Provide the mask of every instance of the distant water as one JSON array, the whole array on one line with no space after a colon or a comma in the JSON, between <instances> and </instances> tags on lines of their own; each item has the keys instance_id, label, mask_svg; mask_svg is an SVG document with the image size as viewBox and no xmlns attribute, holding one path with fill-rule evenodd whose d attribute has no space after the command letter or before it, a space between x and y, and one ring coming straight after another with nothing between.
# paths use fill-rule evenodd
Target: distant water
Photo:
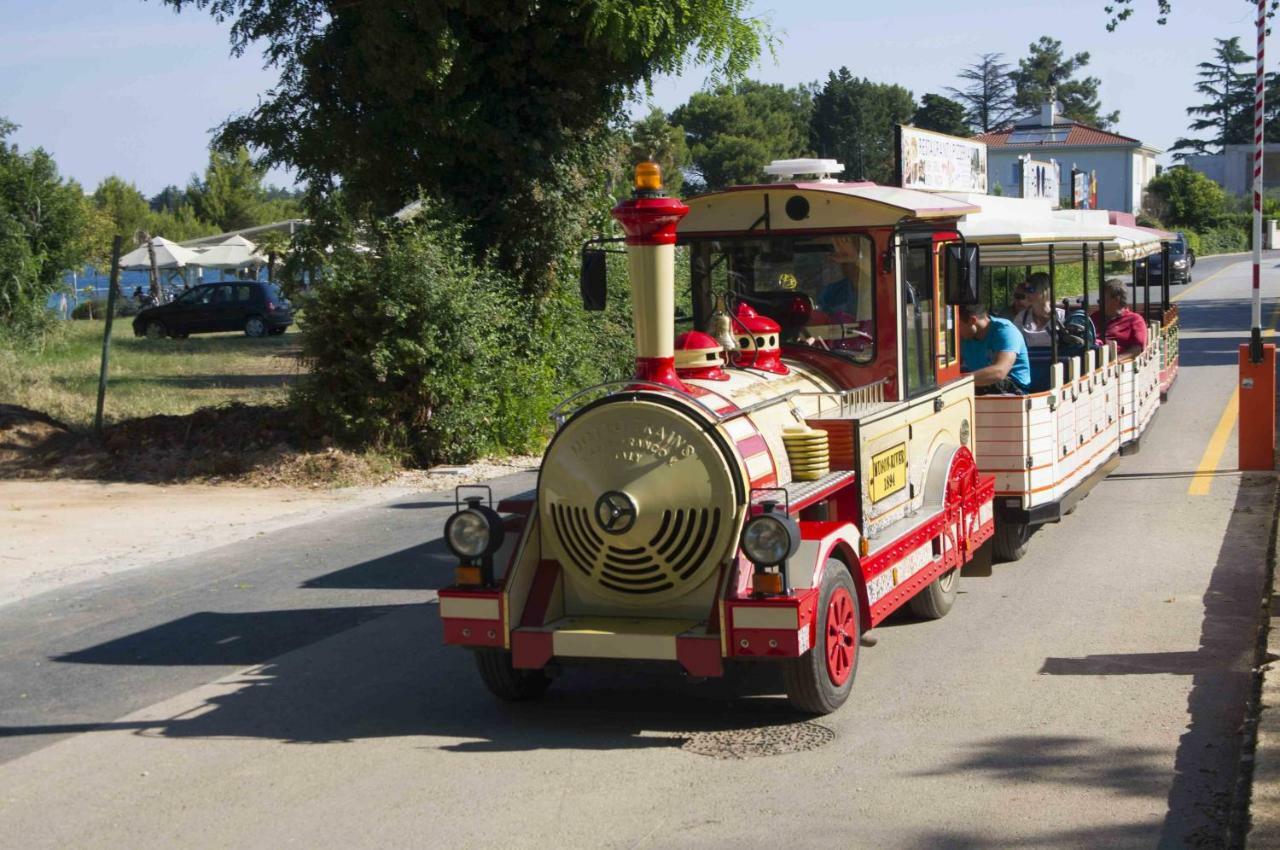
<instances>
[{"instance_id":1,"label":"distant water","mask_svg":"<svg viewBox=\"0 0 1280 850\"><path fill-rule=\"evenodd\" d=\"M91 300L105 300L108 295L110 280L109 273L99 272L95 267L89 266L76 275L69 273L63 279L67 290L68 312L79 302ZM149 292L149 273L145 271L120 271L120 283L124 296L129 297L137 287L145 293ZM189 284L214 283L222 279L218 270L204 270L203 276L197 276L193 270ZM171 276L162 269L160 273L161 286L167 289L171 286L182 287L184 280L179 274ZM56 311L59 301L59 293L54 293L48 299L47 306ZM266 281L266 268L259 271L258 279ZM77 291L73 297L70 290L74 287ZM228 280L232 279L228 271Z\"/></svg>"}]
</instances>

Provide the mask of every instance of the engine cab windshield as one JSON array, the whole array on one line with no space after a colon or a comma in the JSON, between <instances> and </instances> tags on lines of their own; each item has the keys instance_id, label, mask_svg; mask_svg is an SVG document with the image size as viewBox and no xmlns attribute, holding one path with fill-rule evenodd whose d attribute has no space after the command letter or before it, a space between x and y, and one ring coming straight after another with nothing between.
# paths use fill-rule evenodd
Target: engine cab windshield
<instances>
[{"instance_id":1,"label":"engine cab windshield","mask_svg":"<svg viewBox=\"0 0 1280 850\"><path fill-rule=\"evenodd\" d=\"M719 296L731 307L742 302L780 322L785 342L808 344L838 352L857 363L869 363L875 355L873 242L863 234L843 234L816 236L778 236L695 241L690 244L694 297L699 316L706 317Z\"/></svg>"}]
</instances>

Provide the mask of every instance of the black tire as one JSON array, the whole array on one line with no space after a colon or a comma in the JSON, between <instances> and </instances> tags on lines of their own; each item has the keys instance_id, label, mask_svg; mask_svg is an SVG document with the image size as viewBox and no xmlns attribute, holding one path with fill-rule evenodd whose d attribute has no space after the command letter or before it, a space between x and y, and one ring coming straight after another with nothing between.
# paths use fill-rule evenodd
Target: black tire
<instances>
[{"instance_id":1,"label":"black tire","mask_svg":"<svg viewBox=\"0 0 1280 850\"><path fill-rule=\"evenodd\" d=\"M145 327L145 334L148 339L162 339L168 336L167 328L161 321L155 320L150 320Z\"/></svg>"},{"instance_id":2,"label":"black tire","mask_svg":"<svg viewBox=\"0 0 1280 850\"><path fill-rule=\"evenodd\" d=\"M959 577L960 569L954 568L939 576L925 588L909 600L911 611L918 617L925 619L939 619L945 616L952 608L958 592Z\"/></svg>"},{"instance_id":3,"label":"black tire","mask_svg":"<svg viewBox=\"0 0 1280 850\"><path fill-rule=\"evenodd\" d=\"M258 338L266 336L268 332L268 327L264 319L260 316L250 316L245 320L244 332L247 337Z\"/></svg>"},{"instance_id":4,"label":"black tire","mask_svg":"<svg viewBox=\"0 0 1280 850\"><path fill-rule=\"evenodd\" d=\"M495 696L505 701L527 701L541 697L549 685L551 680L542 670L519 670L512 666L510 653L504 650L488 649L479 649L474 652L477 669L484 684Z\"/></svg>"},{"instance_id":5,"label":"black tire","mask_svg":"<svg viewBox=\"0 0 1280 850\"><path fill-rule=\"evenodd\" d=\"M997 518L995 525L994 538L994 554L1000 561L1011 562L1020 560L1026 553L1026 545L1030 535L1030 527L1024 523L1003 522Z\"/></svg>"},{"instance_id":6,"label":"black tire","mask_svg":"<svg viewBox=\"0 0 1280 850\"><path fill-rule=\"evenodd\" d=\"M847 700L856 677L861 631L861 622L856 589L847 568L838 559L829 559L824 568L818 604L815 645L801 657L787 660L783 667L784 686L790 703L796 710L815 715L826 715L836 710ZM849 661L847 677L842 684L836 684L828 670L828 630L833 598L839 595L851 605L852 619L844 625L850 626L835 636Z\"/></svg>"}]
</instances>

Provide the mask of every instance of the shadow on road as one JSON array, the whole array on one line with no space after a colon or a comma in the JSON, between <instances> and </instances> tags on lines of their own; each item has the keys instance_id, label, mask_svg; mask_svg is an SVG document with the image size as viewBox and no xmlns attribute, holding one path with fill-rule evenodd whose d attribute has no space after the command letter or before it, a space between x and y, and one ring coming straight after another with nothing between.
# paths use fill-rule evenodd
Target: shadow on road
<instances>
[{"instance_id":1,"label":"shadow on road","mask_svg":"<svg viewBox=\"0 0 1280 850\"><path fill-rule=\"evenodd\" d=\"M1253 685L1253 657L1260 620L1266 554L1275 509L1276 477L1270 474L1244 473L1203 601L1203 615L1198 649L1163 653L1120 653L1071 658L1046 658L1040 672L1049 675L1189 675L1193 678L1187 706L1188 724L1179 742L1159 846L1225 846L1232 827L1232 802L1238 774L1247 701Z\"/></svg>"},{"instance_id":2,"label":"shadow on road","mask_svg":"<svg viewBox=\"0 0 1280 850\"><path fill-rule=\"evenodd\" d=\"M689 734L790 724L802 719L782 698L779 671L765 666L739 670L722 680L693 684L667 666L571 667L538 703L508 704L495 700L481 685L468 652L443 646L435 605L393 606L261 612L241 615L200 614L61 657L61 661L95 664L253 664L272 659L230 680L208 686L216 692L164 719L58 723L0 727L0 737L60 735L119 730L172 738L258 738L289 742L337 742L386 737L420 738L423 745L458 752L501 752L546 749L615 749L680 746ZM327 638L288 652L292 644L306 644L325 633Z\"/></svg>"}]
</instances>

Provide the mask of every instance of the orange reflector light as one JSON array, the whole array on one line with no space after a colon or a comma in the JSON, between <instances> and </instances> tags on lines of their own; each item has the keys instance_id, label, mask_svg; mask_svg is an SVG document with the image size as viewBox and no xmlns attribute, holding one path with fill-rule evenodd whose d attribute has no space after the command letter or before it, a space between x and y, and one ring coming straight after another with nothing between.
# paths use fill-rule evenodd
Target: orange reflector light
<instances>
[{"instance_id":1,"label":"orange reflector light","mask_svg":"<svg viewBox=\"0 0 1280 850\"><path fill-rule=\"evenodd\" d=\"M455 570L455 583L458 585L482 585L481 569L477 566L458 566Z\"/></svg>"},{"instance_id":2,"label":"orange reflector light","mask_svg":"<svg viewBox=\"0 0 1280 850\"><path fill-rule=\"evenodd\" d=\"M758 573L754 573L753 582L753 588L756 593L779 595L783 593L782 577L780 573Z\"/></svg>"},{"instance_id":3,"label":"orange reflector light","mask_svg":"<svg viewBox=\"0 0 1280 850\"><path fill-rule=\"evenodd\" d=\"M634 189L638 192L661 192L663 188L660 166L652 161L645 161L637 164L634 179Z\"/></svg>"}]
</instances>

